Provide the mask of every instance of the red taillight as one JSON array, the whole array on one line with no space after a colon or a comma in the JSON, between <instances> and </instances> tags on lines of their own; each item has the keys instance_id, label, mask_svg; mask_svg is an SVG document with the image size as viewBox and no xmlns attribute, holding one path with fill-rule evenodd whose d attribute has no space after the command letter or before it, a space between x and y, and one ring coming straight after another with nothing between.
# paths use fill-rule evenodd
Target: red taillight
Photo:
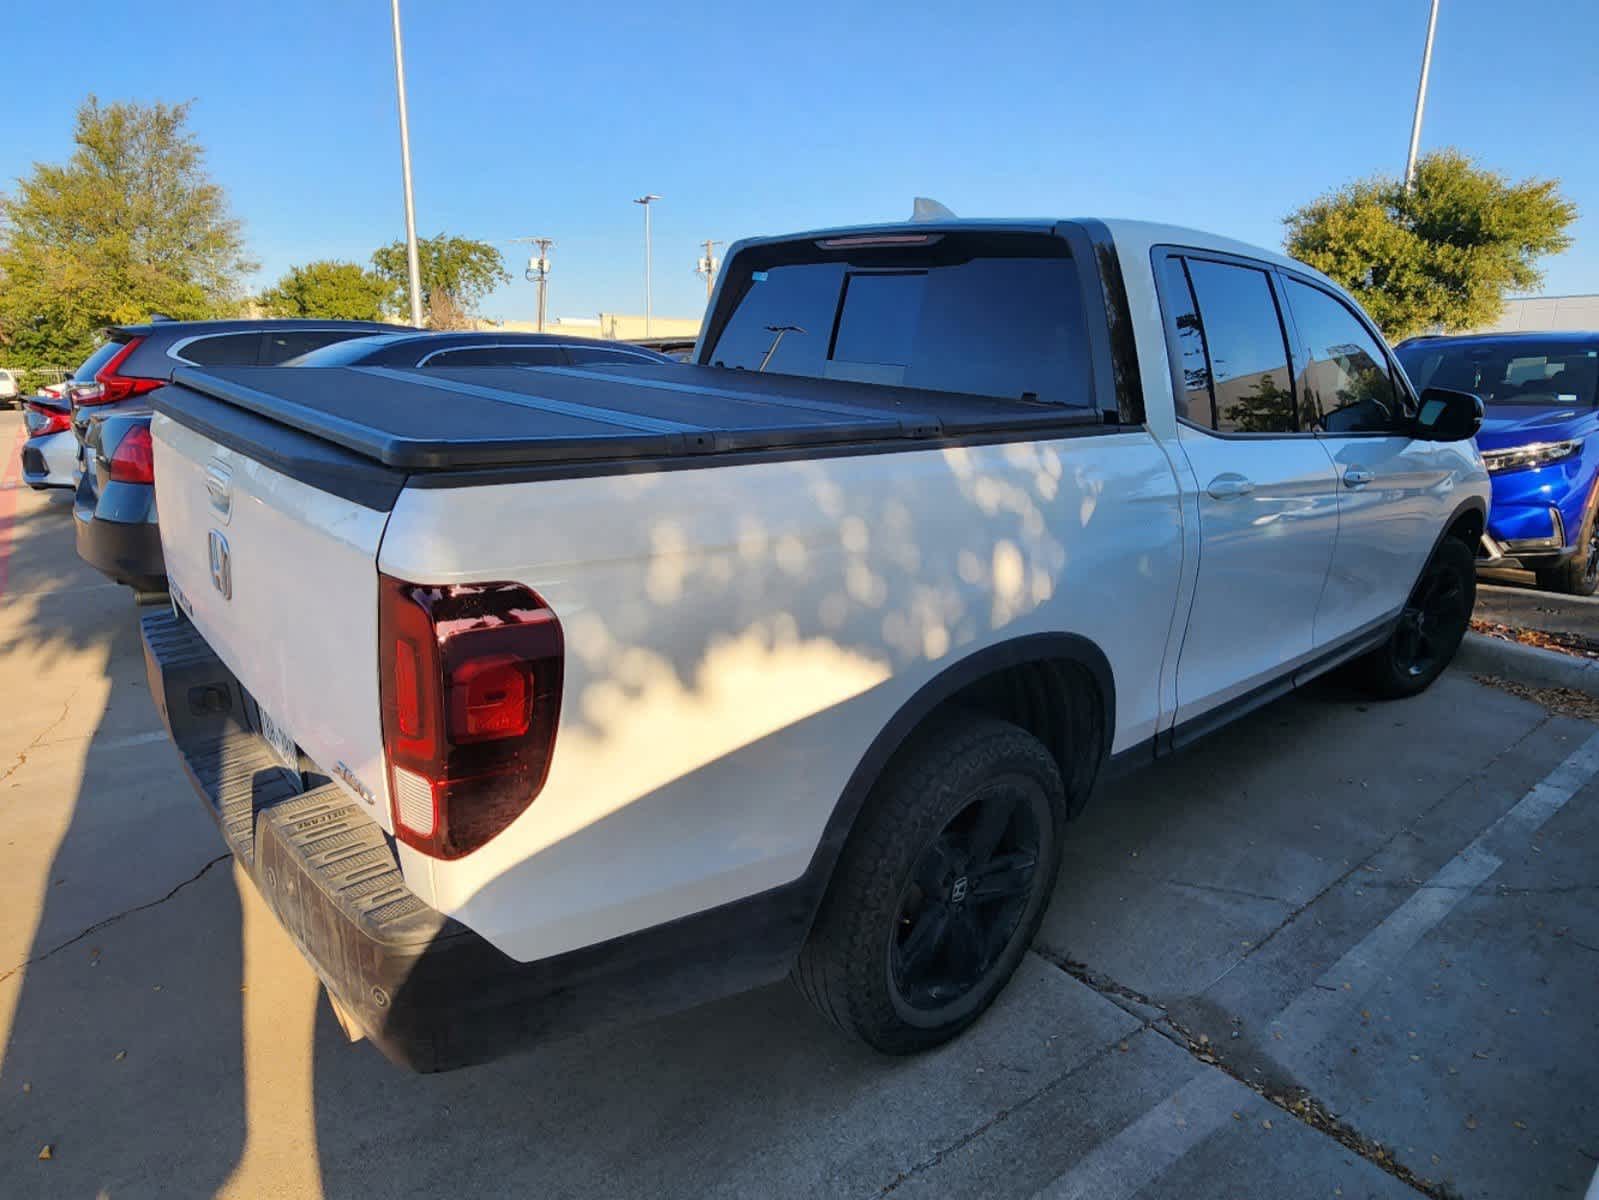
<instances>
[{"instance_id":1,"label":"red taillight","mask_svg":"<svg viewBox=\"0 0 1599 1200\"><path fill-rule=\"evenodd\" d=\"M108 465L110 479L117 482L148 484L153 484L153 449L150 431L148 425L134 425L122 438L111 455Z\"/></svg>"},{"instance_id":2,"label":"red taillight","mask_svg":"<svg viewBox=\"0 0 1599 1200\"><path fill-rule=\"evenodd\" d=\"M507 827L539 794L549 770L561 700L564 647L559 620L540 598L522 585L502 583L424 587L380 575L379 626L383 728L396 837L429 855L450 860L471 852Z\"/></svg>"},{"instance_id":3,"label":"red taillight","mask_svg":"<svg viewBox=\"0 0 1599 1200\"><path fill-rule=\"evenodd\" d=\"M72 428L72 419L69 412L32 402L25 402L26 410L46 420L46 424L39 427L29 434L34 437L68 431Z\"/></svg>"},{"instance_id":4,"label":"red taillight","mask_svg":"<svg viewBox=\"0 0 1599 1200\"><path fill-rule=\"evenodd\" d=\"M149 392L164 385L163 379L127 376L120 373L121 366L144 339L135 336L121 348L94 376L96 387L73 392L73 401L79 406L98 406L122 400Z\"/></svg>"}]
</instances>

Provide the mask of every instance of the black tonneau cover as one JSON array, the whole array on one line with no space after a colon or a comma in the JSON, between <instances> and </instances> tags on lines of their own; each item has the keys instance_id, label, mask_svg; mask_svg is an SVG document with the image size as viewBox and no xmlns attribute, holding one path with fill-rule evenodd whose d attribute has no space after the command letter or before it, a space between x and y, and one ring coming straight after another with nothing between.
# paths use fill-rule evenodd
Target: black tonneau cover
<instances>
[{"instance_id":1,"label":"black tonneau cover","mask_svg":"<svg viewBox=\"0 0 1599 1200\"><path fill-rule=\"evenodd\" d=\"M689 364L604 365L591 368L471 368L414 370L373 367L317 368L178 368L173 386L154 393L154 407L182 421L192 408L214 412L217 401L311 436L384 467L416 471L657 458L905 439L925 440L1014 431L1045 438L1051 430L1099 423L1096 409L737 371Z\"/></svg>"}]
</instances>

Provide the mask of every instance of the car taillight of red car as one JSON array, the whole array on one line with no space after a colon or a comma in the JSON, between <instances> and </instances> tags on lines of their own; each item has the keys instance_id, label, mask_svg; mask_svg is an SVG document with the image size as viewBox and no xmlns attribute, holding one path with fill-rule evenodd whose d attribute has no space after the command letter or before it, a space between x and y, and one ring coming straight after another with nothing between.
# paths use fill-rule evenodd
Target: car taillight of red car
<instances>
[{"instance_id":1,"label":"car taillight of red car","mask_svg":"<svg viewBox=\"0 0 1599 1200\"><path fill-rule=\"evenodd\" d=\"M563 633L555 614L533 591L514 583L425 586L381 575L379 604L380 678L382 721L396 837L433 858L454 859L473 851L503 830L532 803L544 785L552 757L562 693L564 658Z\"/></svg>"}]
</instances>

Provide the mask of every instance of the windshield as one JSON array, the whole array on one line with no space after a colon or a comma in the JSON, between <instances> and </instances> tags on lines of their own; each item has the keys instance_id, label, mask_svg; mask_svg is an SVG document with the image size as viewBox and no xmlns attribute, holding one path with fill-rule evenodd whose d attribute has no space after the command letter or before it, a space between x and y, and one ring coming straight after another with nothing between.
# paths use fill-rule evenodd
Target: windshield
<instances>
[{"instance_id":1,"label":"windshield","mask_svg":"<svg viewBox=\"0 0 1599 1200\"><path fill-rule=\"evenodd\" d=\"M1542 344L1524 340L1512 342L1497 341L1442 343L1423 343L1397 348L1396 354L1418 392L1430 386L1475 393L1488 405L1591 406L1599 402L1599 348L1567 343Z\"/></svg>"}]
</instances>

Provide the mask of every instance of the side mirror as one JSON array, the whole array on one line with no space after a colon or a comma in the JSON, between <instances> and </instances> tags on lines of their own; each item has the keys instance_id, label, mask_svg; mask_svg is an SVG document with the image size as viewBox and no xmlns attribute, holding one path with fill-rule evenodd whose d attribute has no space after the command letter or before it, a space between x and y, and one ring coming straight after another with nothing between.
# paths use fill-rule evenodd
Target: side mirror
<instances>
[{"instance_id":1,"label":"side mirror","mask_svg":"<svg viewBox=\"0 0 1599 1200\"><path fill-rule=\"evenodd\" d=\"M1428 386L1420 395L1419 411L1414 423L1414 436L1420 439L1440 442L1466 440L1476 436L1484 417L1484 406L1480 397L1471 393Z\"/></svg>"}]
</instances>

